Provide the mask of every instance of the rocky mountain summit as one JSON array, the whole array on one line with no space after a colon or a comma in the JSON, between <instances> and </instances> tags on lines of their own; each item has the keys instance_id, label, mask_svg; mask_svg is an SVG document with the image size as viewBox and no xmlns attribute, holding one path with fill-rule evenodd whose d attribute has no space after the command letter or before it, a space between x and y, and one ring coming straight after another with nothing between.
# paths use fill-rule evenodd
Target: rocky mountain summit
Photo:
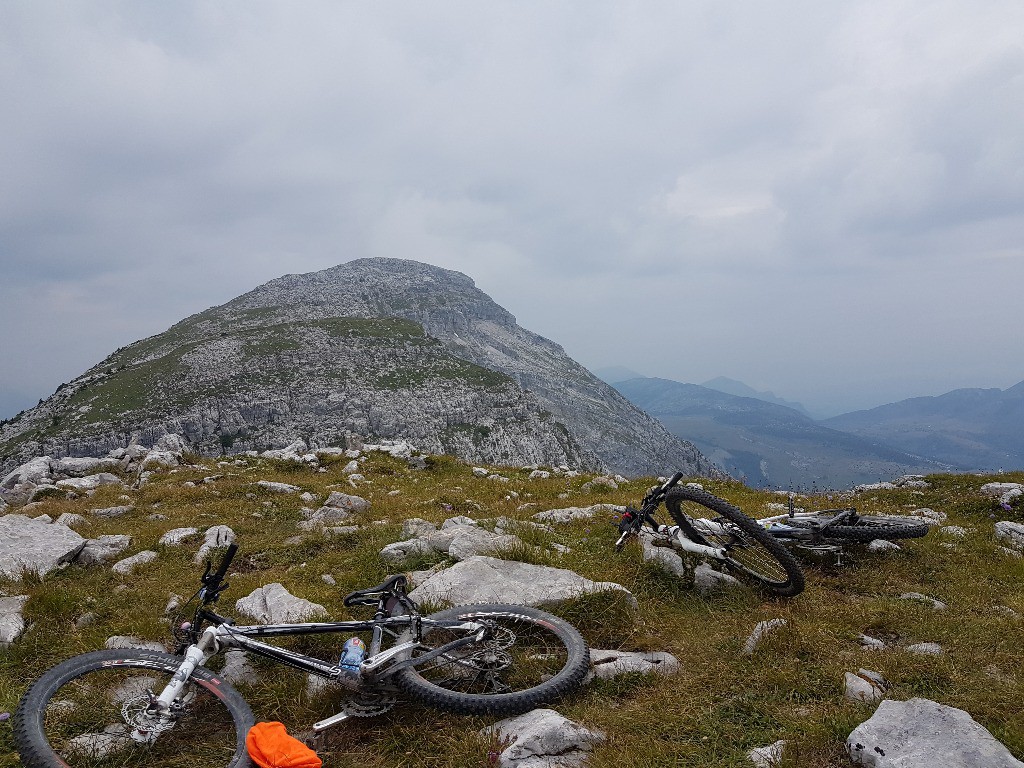
<instances>
[{"instance_id":1,"label":"rocky mountain summit","mask_svg":"<svg viewBox=\"0 0 1024 768\"><path fill-rule=\"evenodd\" d=\"M183 434L191 450L208 455L283 447L301 438L309 447L356 446L363 440L407 439L429 452L454 454L470 461L510 464L532 463L608 470L628 474L658 474L678 469L692 475L720 474L694 446L670 435L665 428L565 354L559 345L518 326L515 317L494 302L466 275L407 260L361 259L316 273L283 276L227 303L186 318L164 332L123 347L37 405L0 426L0 461L6 470L33 456L95 456L136 443L152 446L163 434Z\"/></svg>"}]
</instances>

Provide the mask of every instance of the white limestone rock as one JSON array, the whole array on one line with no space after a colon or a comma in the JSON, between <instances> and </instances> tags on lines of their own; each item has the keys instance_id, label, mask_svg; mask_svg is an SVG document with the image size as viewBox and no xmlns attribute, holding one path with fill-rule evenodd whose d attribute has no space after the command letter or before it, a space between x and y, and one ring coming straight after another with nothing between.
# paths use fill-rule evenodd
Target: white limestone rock
<instances>
[{"instance_id":1,"label":"white limestone rock","mask_svg":"<svg viewBox=\"0 0 1024 768\"><path fill-rule=\"evenodd\" d=\"M906 646L906 651L920 655L941 655L944 651L938 643L930 642L922 642Z\"/></svg>"},{"instance_id":2,"label":"white limestone rock","mask_svg":"<svg viewBox=\"0 0 1024 768\"><path fill-rule=\"evenodd\" d=\"M419 538L414 538L386 545L380 552L380 557L385 561L394 565L400 565L413 556L430 554L435 551L429 543Z\"/></svg>"},{"instance_id":3,"label":"white limestone rock","mask_svg":"<svg viewBox=\"0 0 1024 768\"><path fill-rule=\"evenodd\" d=\"M748 758L756 768L776 768L781 765L786 743L786 740L778 740L770 745L754 748L748 752Z\"/></svg>"},{"instance_id":4,"label":"white limestone rock","mask_svg":"<svg viewBox=\"0 0 1024 768\"><path fill-rule=\"evenodd\" d=\"M864 703L871 703L882 700L889 687L888 681L879 673L861 668L857 673L846 672L844 676L844 696L849 700Z\"/></svg>"},{"instance_id":5,"label":"white limestone rock","mask_svg":"<svg viewBox=\"0 0 1024 768\"><path fill-rule=\"evenodd\" d=\"M302 622L326 614L326 607L292 595L281 583L271 583L255 590L247 596L236 600L236 609L255 619L258 623L265 624Z\"/></svg>"},{"instance_id":6,"label":"white limestone rock","mask_svg":"<svg viewBox=\"0 0 1024 768\"><path fill-rule=\"evenodd\" d=\"M76 562L84 565L104 563L119 555L131 545L131 535L114 535L103 535L97 538L88 540L85 546L76 557Z\"/></svg>"},{"instance_id":7,"label":"white limestone rock","mask_svg":"<svg viewBox=\"0 0 1024 768\"><path fill-rule=\"evenodd\" d=\"M20 579L24 570L42 576L73 560L86 544L86 539L66 526L55 523L48 523L17 514L11 514L0 517L0 575L14 579Z\"/></svg>"},{"instance_id":8,"label":"white limestone rock","mask_svg":"<svg viewBox=\"0 0 1024 768\"><path fill-rule=\"evenodd\" d=\"M60 480L58 480L55 484L58 489L80 493L87 493L95 490L101 486L106 485L120 485L124 483L119 477L113 474L104 472L83 477L76 477Z\"/></svg>"},{"instance_id":9,"label":"white limestone rock","mask_svg":"<svg viewBox=\"0 0 1024 768\"><path fill-rule=\"evenodd\" d=\"M930 605L935 610L944 610L948 607L945 603L934 598L917 592L908 592L900 595L899 599L924 603Z\"/></svg>"},{"instance_id":10,"label":"white limestone rock","mask_svg":"<svg viewBox=\"0 0 1024 768\"><path fill-rule=\"evenodd\" d=\"M120 505L111 507L90 510L90 514L95 517L108 518L120 517L133 511L135 506L127 505Z\"/></svg>"},{"instance_id":11,"label":"white limestone rock","mask_svg":"<svg viewBox=\"0 0 1024 768\"><path fill-rule=\"evenodd\" d=\"M901 551L901 547L893 542L882 539L873 539L867 546L867 550L876 553Z\"/></svg>"},{"instance_id":12,"label":"white limestone rock","mask_svg":"<svg viewBox=\"0 0 1024 768\"><path fill-rule=\"evenodd\" d=\"M271 493L280 494L284 494L299 493L302 489L297 486L285 483L263 480L259 480L255 484L260 488Z\"/></svg>"},{"instance_id":13,"label":"white limestone rock","mask_svg":"<svg viewBox=\"0 0 1024 768\"><path fill-rule=\"evenodd\" d=\"M51 461L54 473L60 475L68 477L82 477L103 472L108 472L120 468L121 463L118 459L110 457L100 458L80 458L66 457Z\"/></svg>"},{"instance_id":14,"label":"white limestone rock","mask_svg":"<svg viewBox=\"0 0 1024 768\"><path fill-rule=\"evenodd\" d=\"M743 588L742 582L728 574L714 569L705 563L701 563L694 569L694 589L700 594L706 596L727 589Z\"/></svg>"},{"instance_id":15,"label":"white limestone rock","mask_svg":"<svg viewBox=\"0 0 1024 768\"><path fill-rule=\"evenodd\" d=\"M608 679L624 674L630 673L671 675L679 672L680 664L676 657L666 652L633 652L613 650L590 649L591 670L585 679L585 683L595 678Z\"/></svg>"},{"instance_id":16,"label":"white limestone rock","mask_svg":"<svg viewBox=\"0 0 1024 768\"><path fill-rule=\"evenodd\" d=\"M854 765L866 768L1005 768L1024 768L1024 763L1014 758L1007 748L965 711L925 699L915 698L907 701L883 700L871 718L855 728L846 740L847 750Z\"/></svg>"},{"instance_id":17,"label":"white limestone rock","mask_svg":"<svg viewBox=\"0 0 1024 768\"><path fill-rule=\"evenodd\" d=\"M368 511L371 507L371 503L367 500L361 497L342 493L337 491L333 491L325 502L325 506L347 510L351 512L358 513Z\"/></svg>"},{"instance_id":18,"label":"white limestone rock","mask_svg":"<svg viewBox=\"0 0 1024 768\"><path fill-rule=\"evenodd\" d=\"M217 525L209 527L204 534L204 541L197 552L193 559L195 563L200 564L211 554L213 550L226 547L235 542L237 537L233 529L226 525Z\"/></svg>"},{"instance_id":19,"label":"white limestone rock","mask_svg":"<svg viewBox=\"0 0 1024 768\"><path fill-rule=\"evenodd\" d=\"M609 504L596 504L588 507L571 507L538 512L531 516L542 523L566 523L576 520L583 520L590 519L600 514L623 513L626 507Z\"/></svg>"},{"instance_id":20,"label":"white limestone rock","mask_svg":"<svg viewBox=\"0 0 1024 768\"><path fill-rule=\"evenodd\" d=\"M1011 521L1000 521L995 524L995 535L996 539L1002 542L1010 548L1018 552L1024 552L1024 524Z\"/></svg>"},{"instance_id":21,"label":"white limestone rock","mask_svg":"<svg viewBox=\"0 0 1024 768\"><path fill-rule=\"evenodd\" d=\"M11 491L20 485L31 485L36 486L50 483L52 470L52 459L47 456L34 458L16 468L0 480L0 488Z\"/></svg>"},{"instance_id":22,"label":"white limestone rock","mask_svg":"<svg viewBox=\"0 0 1024 768\"><path fill-rule=\"evenodd\" d=\"M415 602L449 603L457 605L469 603L509 603L533 606L574 598L586 594L608 591L622 593L631 605L636 605L636 600L626 588L613 582L594 582L568 570L498 559L485 556L473 556L428 577L409 594Z\"/></svg>"},{"instance_id":23,"label":"white limestone rock","mask_svg":"<svg viewBox=\"0 0 1024 768\"><path fill-rule=\"evenodd\" d=\"M70 528L76 526L86 524L87 522L86 518L81 515L73 513L65 512L58 517L55 522L56 524L66 526Z\"/></svg>"},{"instance_id":24,"label":"white limestone rock","mask_svg":"<svg viewBox=\"0 0 1024 768\"><path fill-rule=\"evenodd\" d=\"M24 595L17 596L0 596L0 648L5 648L17 639L25 630L25 623L22 612L30 596Z\"/></svg>"},{"instance_id":25,"label":"white limestone rock","mask_svg":"<svg viewBox=\"0 0 1024 768\"><path fill-rule=\"evenodd\" d=\"M407 539L417 537L422 537L427 534L435 532L438 528L435 524L421 518L411 518L404 521L402 531L403 538Z\"/></svg>"},{"instance_id":26,"label":"white limestone rock","mask_svg":"<svg viewBox=\"0 0 1024 768\"><path fill-rule=\"evenodd\" d=\"M138 649L158 651L166 653L167 649L162 643L155 641L149 641L133 636L123 636L119 635L110 637L105 642L105 648L110 649Z\"/></svg>"},{"instance_id":27,"label":"white limestone rock","mask_svg":"<svg viewBox=\"0 0 1024 768\"><path fill-rule=\"evenodd\" d=\"M479 732L484 737L494 737L500 742L510 742L498 756L498 768L570 768L583 765L594 746L605 740L603 732L590 730L579 724L569 720L553 710L541 708L515 717L502 720Z\"/></svg>"},{"instance_id":28,"label":"white limestone rock","mask_svg":"<svg viewBox=\"0 0 1024 768\"><path fill-rule=\"evenodd\" d=\"M872 637L865 634L860 634L858 637L858 642L863 649L870 650L883 650L887 647L885 642L877 638Z\"/></svg>"},{"instance_id":29,"label":"white limestone rock","mask_svg":"<svg viewBox=\"0 0 1024 768\"><path fill-rule=\"evenodd\" d=\"M179 546L191 537L199 535L199 529L192 527L181 527L168 530L158 539L158 544L165 546Z\"/></svg>"},{"instance_id":30,"label":"white limestone rock","mask_svg":"<svg viewBox=\"0 0 1024 768\"><path fill-rule=\"evenodd\" d=\"M251 664L245 651L238 649L229 649L224 655L224 664L221 670L221 676L233 685L252 684L258 681L259 677L255 667Z\"/></svg>"},{"instance_id":31,"label":"white limestone rock","mask_svg":"<svg viewBox=\"0 0 1024 768\"><path fill-rule=\"evenodd\" d=\"M741 653L744 655L752 655L765 636L775 630L781 627L786 626L788 622L784 619L780 618L774 618L769 620L758 622L751 634L746 641Z\"/></svg>"},{"instance_id":32,"label":"white limestone rock","mask_svg":"<svg viewBox=\"0 0 1024 768\"><path fill-rule=\"evenodd\" d=\"M137 553L137 554L130 557L120 560L111 566L111 570L122 575L129 575L135 568L153 561L158 557L158 553L148 550Z\"/></svg>"}]
</instances>

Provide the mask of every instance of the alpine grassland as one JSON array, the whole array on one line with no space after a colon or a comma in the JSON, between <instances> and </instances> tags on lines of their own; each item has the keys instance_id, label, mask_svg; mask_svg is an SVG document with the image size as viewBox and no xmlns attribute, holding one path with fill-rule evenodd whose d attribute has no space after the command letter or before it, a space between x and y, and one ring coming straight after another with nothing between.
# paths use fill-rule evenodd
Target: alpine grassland
<instances>
[{"instance_id":1,"label":"alpine grassland","mask_svg":"<svg viewBox=\"0 0 1024 768\"><path fill-rule=\"evenodd\" d=\"M776 599L749 587L701 595L686 581L645 560L638 544L614 552L617 515L612 511L548 528L519 525L522 542L495 555L572 570L590 579L620 583L636 596L637 606L610 592L543 606L576 625L593 648L669 652L681 662L679 672L668 676L631 674L590 683L554 706L561 714L607 736L587 758L590 767L749 766L748 750L785 739L784 766L850 766L844 742L851 730L870 716L875 706L844 698L844 672L878 671L890 682L889 699L922 697L966 710L1020 759L1024 759L1022 640L1024 633L1024 562L993 537L996 520L1023 520L1021 501L1007 508L978 490L986 481L1024 482L1024 473L927 476L928 487L800 497L795 502L807 510L855 504L862 513L908 514L924 508L948 515L945 523L967 530L961 537L934 526L925 538L900 543L900 550L876 553L852 544L837 564L804 562L807 589L795 599ZM201 536L172 547L157 543L169 529L227 524L236 532L239 551L217 610L238 617L234 601L269 583L280 582L294 595L321 604L334 619L369 618L371 609L343 607L345 593L374 585L396 570L379 556L381 548L402 538L402 525L412 517L437 523L463 514L492 529L500 516L527 524L538 511L598 504L637 504L655 477L618 482L618 488L585 485L594 475L562 473L531 480L529 468L487 467L491 477L475 476L471 466L448 456L429 457L421 470L382 452L364 453L355 482L344 471L348 458L322 456L319 466L248 456L189 458L184 466L156 471L142 485L102 486L90 497L51 496L15 513L56 518L67 511L85 518L75 529L86 538L128 533L132 542L120 557L151 549L159 556L124 577L105 564L68 566L47 576L0 581L2 594L29 596L23 612L27 629L0 654L0 711L12 712L33 679L72 655L102 648L110 636L128 635L173 646L167 603L175 595L184 603L198 590L202 566L193 562ZM496 765L496 740L479 733L496 718L459 716L403 700L383 716L350 719L311 742L326 766L476 768ZM336 712L341 693L310 691L304 674L253 658L260 681L239 687L259 720L281 720L293 735L308 734L313 723ZM316 507L335 489L372 502L352 520L358 529L338 536L300 530L304 506ZM786 497L731 482L691 479L755 517L765 517ZM321 635L282 641L287 646L335 661L346 636ZM740 651L757 622L777 618L787 620L748 656ZM0 724L0 766L18 766L9 720ZM402 566L411 571L449 564L446 554L421 555ZM298 485L297 493L274 493L256 484L260 479ZM90 510L130 504L133 511L111 519L90 514ZM918 592L947 604L943 611L899 596ZM906 647L917 642L938 643L941 655L916 655ZM857 640L863 634L885 641L885 650L865 650ZM307 490L317 502L299 498Z\"/></svg>"}]
</instances>

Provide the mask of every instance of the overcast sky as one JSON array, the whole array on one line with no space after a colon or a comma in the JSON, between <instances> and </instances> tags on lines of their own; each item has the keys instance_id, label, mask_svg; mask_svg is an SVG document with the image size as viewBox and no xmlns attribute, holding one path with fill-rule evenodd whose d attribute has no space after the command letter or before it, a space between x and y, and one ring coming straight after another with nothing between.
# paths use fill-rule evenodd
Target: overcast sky
<instances>
[{"instance_id":1,"label":"overcast sky","mask_svg":"<svg viewBox=\"0 0 1024 768\"><path fill-rule=\"evenodd\" d=\"M1020 0L736 2L547 2L139 2L7 0L0 7L0 418L30 406L116 349L283 274L314 271L365 256L411 258L464 272L527 328L554 340L588 368L622 365L647 375L698 383L722 374L829 414L962 387L1009 387L1024 378L1024 4Z\"/></svg>"}]
</instances>

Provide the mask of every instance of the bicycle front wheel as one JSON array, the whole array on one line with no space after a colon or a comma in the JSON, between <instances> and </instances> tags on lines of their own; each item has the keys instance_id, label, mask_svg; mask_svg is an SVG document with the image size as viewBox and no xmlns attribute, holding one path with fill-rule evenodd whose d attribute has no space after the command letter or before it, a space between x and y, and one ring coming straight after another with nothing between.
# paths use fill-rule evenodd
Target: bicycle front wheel
<instances>
[{"instance_id":1,"label":"bicycle front wheel","mask_svg":"<svg viewBox=\"0 0 1024 768\"><path fill-rule=\"evenodd\" d=\"M418 665L403 668L396 673L397 682L403 690L433 707L463 714L512 715L532 710L541 704L553 702L579 687L589 667L590 659L587 644L577 630L565 621L543 611L527 607L501 604L482 604L453 608L429 615L428 620L451 620L480 622L489 626L488 639L463 646ZM467 635L465 631L429 626L425 623L421 645L412 654L413 659ZM412 639L408 633L396 642Z\"/></svg>"},{"instance_id":2,"label":"bicycle front wheel","mask_svg":"<svg viewBox=\"0 0 1024 768\"><path fill-rule=\"evenodd\" d=\"M897 539L920 538L927 534L930 526L927 522L917 521L904 517L891 517L880 515L858 516L853 519L847 518L821 532L824 539L841 539L856 542L869 542L876 539L892 540ZM836 516L829 514L810 516L784 520L786 524L793 527L808 528L827 525Z\"/></svg>"},{"instance_id":3,"label":"bicycle front wheel","mask_svg":"<svg viewBox=\"0 0 1024 768\"><path fill-rule=\"evenodd\" d=\"M698 543L726 550L725 564L731 570L761 585L777 595L789 597L799 594L804 588L804 575L795 558L768 532L733 505L701 489L690 486L677 486L666 495L665 503L671 517L687 536ZM717 525L705 527L694 526L692 520L709 517L709 511Z\"/></svg>"},{"instance_id":4,"label":"bicycle front wheel","mask_svg":"<svg viewBox=\"0 0 1024 768\"><path fill-rule=\"evenodd\" d=\"M198 766L251 767L244 740L255 719L248 705L228 683L207 669L197 667L182 697L177 718L155 727L144 718L151 692L158 695L180 666L183 659L162 653L142 650L102 650L74 657L46 672L23 696L14 715L13 737L24 766L31 768L116 766L123 768L147 766L154 768L194 768Z\"/></svg>"}]
</instances>

